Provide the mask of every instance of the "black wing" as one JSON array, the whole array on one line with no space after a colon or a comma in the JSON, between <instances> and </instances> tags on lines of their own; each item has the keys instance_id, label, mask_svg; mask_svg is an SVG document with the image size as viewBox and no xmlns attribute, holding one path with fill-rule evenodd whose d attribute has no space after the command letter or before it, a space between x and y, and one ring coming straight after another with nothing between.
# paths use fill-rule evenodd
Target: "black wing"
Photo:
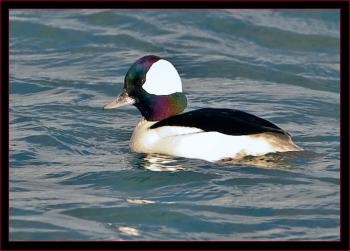
<instances>
[{"instance_id":1,"label":"black wing","mask_svg":"<svg viewBox=\"0 0 350 251\"><path fill-rule=\"evenodd\" d=\"M203 109L196 110L173 116L160 121L149 127L152 129L164 126L174 126L193 127L198 128L204 131L216 131L224 134L233 135L246 135L267 132L281 133L287 135L289 134L272 123L266 120L245 112L237 110L227 109L203 108Z\"/></svg>"}]
</instances>

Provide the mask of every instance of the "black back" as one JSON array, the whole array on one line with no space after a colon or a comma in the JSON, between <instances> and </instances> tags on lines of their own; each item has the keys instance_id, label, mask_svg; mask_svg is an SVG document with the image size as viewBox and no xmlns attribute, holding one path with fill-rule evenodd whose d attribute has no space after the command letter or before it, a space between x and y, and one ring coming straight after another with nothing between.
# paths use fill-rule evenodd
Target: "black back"
<instances>
[{"instance_id":1,"label":"black back","mask_svg":"<svg viewBox=\"0 0 350 251\"><path fill-rule=\"evenodd\" d=\"M237 110L229 109L204 108L169 117L156 123L150 127L152 129L164 126L174 126L193 127L198 128L204 131L216 131L224 134L237 136L242 135L247 135L268 132L280 133L285 135L289 134L272 123L266 120L245 112Z\"/></svg>"}]
</instances>

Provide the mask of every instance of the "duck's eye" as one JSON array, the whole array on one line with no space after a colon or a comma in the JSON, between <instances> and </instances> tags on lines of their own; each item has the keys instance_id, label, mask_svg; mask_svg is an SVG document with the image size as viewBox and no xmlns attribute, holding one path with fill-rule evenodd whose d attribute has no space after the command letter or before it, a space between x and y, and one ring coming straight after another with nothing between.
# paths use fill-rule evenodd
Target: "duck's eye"
<instances>
[{"instance_id":1,"label":"duck's eye","mask_svg":"<svg viewBox=\"0 0 350 251\"><path fill-rule=\"evenodd\" d=\"M142 85L144 84L145 80L143 79L137 79L136 81L137 85L143 86Z\"/></svg>"}]
</instances>

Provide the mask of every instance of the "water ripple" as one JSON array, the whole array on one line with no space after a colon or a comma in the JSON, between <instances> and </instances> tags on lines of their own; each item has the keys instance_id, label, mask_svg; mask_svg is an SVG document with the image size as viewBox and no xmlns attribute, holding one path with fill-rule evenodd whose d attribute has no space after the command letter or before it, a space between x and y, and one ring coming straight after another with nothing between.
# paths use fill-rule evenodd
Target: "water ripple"
<instances>
[{"instance_id":1,"label":"water ripple","mask_svg":"<svg viewBox=\"0 0 350 251\"><path fill-rule=\"evenodd\" d=\"M267 240L339 240L340 127L340 97L339 12L334 10L95 10L10 10L10 240ZM140 115L135 107L106 111L101 108L121 91L128 67L138 58L147 54L155 54L169 59L178 68L189 103L187 110L209 107L240 109L268 119L287 130L306 151L301 154L273 154L257 158L249 157L242 162L210 163L200 160L134 153L129 150L129 140Z\"/></svg>"}]
</instances>

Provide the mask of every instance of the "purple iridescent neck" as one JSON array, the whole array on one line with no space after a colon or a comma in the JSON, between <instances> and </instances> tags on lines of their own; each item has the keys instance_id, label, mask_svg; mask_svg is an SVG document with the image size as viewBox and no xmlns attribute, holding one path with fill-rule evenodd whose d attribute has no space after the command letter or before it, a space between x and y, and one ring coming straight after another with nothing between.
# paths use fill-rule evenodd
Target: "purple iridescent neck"
<instances>
[{"instance_id":1,"label":"purple iridescent neck","mask_svg":"<svg viewBox=\"0 0 350 251\"><path fill-rule=\"evenodd\" d=\"M184 111L187 105L187 101L186 96L182 93L178 92L170 95L157 95L147 94L143 96L142 100L141 100L134 105L139 109L141 113L145 118L146 120L151 121L159 121L174 115L179 114Z\"/></svg>"}]
</instances>

